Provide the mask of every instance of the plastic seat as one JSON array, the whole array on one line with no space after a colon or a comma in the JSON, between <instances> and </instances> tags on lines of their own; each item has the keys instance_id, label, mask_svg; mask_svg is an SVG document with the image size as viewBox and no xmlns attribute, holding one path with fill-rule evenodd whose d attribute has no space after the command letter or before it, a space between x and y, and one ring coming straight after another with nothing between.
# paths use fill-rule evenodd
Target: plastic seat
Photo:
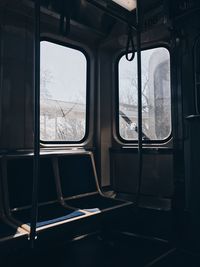
<instances>
[{"instance_id":1,"label":"plastic seat","mask_svg":"<svg viewBox=\"0 0 200 267\"><path fill-rule=\"evenodd\" d=\"M133 203L111 198L106 197L102 192L100 188L96 172L95 164L92 152L85 152L85 153L70 155L65 155L58 157L57 168L57 187L60 188L60 197L64 199L66 204L70 206L84 210L91 209L98 209L100 212L112 214L112 211L117 210L121 213L121 210L125 209Z\"/></svg>"},{"instance_id":2,"label":"plastic seat","mask_svg":"<svg viewBox=\"0 0 200 267\"><path fill-rule=\"evenodd\" d=\"M32 190L33 156L22 156L20 157L9 157L3 160L2 167L3 168L4 184L6 195L5 199L6 205L6 212L8 217L12 222L30 232L31 216L31 202ZM52 156L42 156L40 161L39 196L37 231L41 231L45 229L76 220L81 217L84 218L90 215L90 213L71 208L65 207L60 204L57 198L54 174L52 164Z\"/></svg>"}]
</instances>

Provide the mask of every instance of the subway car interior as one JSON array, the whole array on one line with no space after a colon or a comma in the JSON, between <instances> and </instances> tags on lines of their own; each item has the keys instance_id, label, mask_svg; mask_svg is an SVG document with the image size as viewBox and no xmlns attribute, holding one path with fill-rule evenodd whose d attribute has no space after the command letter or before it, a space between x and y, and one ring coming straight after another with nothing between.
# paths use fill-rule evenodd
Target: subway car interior
<instances>
[{"instance_id":1,"label":"subway car interior","mask_svg":"<svg viewBox=\"0 0 200 267\"><path fill-rule=\"evenodd\" d=\"M28 266L78 267L89 266L182 267L187 266L200 267L200 167L200 54L200 1L196 0L0 0L0 267Z\"/></svg>"}]
</instances>

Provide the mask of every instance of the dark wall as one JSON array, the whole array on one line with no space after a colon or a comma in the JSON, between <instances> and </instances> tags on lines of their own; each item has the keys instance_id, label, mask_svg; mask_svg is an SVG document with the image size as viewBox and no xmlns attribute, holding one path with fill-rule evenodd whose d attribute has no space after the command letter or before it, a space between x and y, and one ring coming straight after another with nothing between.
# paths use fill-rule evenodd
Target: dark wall
<instances>
[{"instance_id":1,"label":"dark wall","mask_svg":"<svg viewBox=\"0 0 200 267\"><path fill-rule=\"evenodd\" d=\"M2 5L0 17L0 35L1 39L0 48L1 59L0 66L0 85L1 83L0 94L1 101L0 110L0 150L33 149L33 137L34 133L33 124L34 96L34 9L34 5L29 1L22 3L23 2L14 0ZM41 9L41 38L51 38L53 40L68 44L73 44L83 49L87 52L89 59L88 102L89 108L88 119L89 117L88 136L88 140L81 145L92 148L94 144L94 125L96 120L95 89L96 81L95 77L96 51L96 47L98 42L103 36L98 32L73 20L71 22L70 33L66 35L61 34L59 26L59 15L51 11Z\"/></svg>"},{"instance_id":2,"label":"dark wall","mask_svg":"<svg viewBox=\"0 0 200 267\"><path fill-rule=\"evenodd\" d=\"M0 64L1 71L0 82L1 86L0 93L1 102L0 111L0 149L10 149L29 148L32 146L33 124L33 69L34 65L33 56L33 26L29 19L14 12L7 8L1 10L0 28L1 42L1 66Z\"/></svg>"},{"instance_id":3,"label":"dark wall","mask_svg":"<svg viewBox=\"0 0 200 267\"><path fill-rule=\"evenodd\" d=\"M195 73L194 65L195 57L194 49L197 38L200 36L200 31L199 12L195 12L190 16L188 16L186 21L186 19L179 22L178 26L183 28L184 38L182 44L182 80L183 102L184 135L184 161L186 178L185 181L186 205L186 209L188 213L190 223L189 226L190 237L195 239L200 236L199 226L200 220L200 216L199 212L200 208L200 200L199 196L200 188L200 171L199 166L200 158L199 154L200 148L199 134L200 126L200 122L196 108L195 79L194 75Z\"/></svg>"},{"instance_id":4,"label":"dark wall","mask_svg":"<svg viewBox=\"0 0 200 267\"><path fill-rule=\"evenodd\" d=\"M143 169L142 188L141 193L145 195L154 196L166 198L171 198L174 192L173 175L173 165L172 156L169 152L165 154L159 153L154 154L150 153L146 154L144 151L143 162ZM111 157L112 161L111 161L113 181L113 186L117 192L122 192L130 194L137 192L138 178L138 159L137 152L134 152L129 149L125 149L120 151L111 151Z\"/></svg>"},{"instance_id":5,"label":"dark wall","mask_svg":"<svg viewBox=\"0 0 200 267\"><path fill-rule=\"evenodd\" d=\"M138 166L137 143L127 144L122 142L117 135L117 101L118 93L117 95L116 69L117 59L120 53L125 51L127 36L127 29L126 24L118 23L113 28L108 38L103 41L99 49L100 58L99 65L100 74L99 79L100 109L101 130L99 139L100 141L98 150L101 154L101 172L103 175L103 185L112 185L116 191L132 194L136 192L138 177ZM174 193L174 168L173 139L168 142L161 144L153 144L145 145L144 150L144 159L142 185L142 193L150 196L172 198ZM158 46L169 45L170 32L165 25L158 25L142 33L142 48L150 48ZM173 77L172 90L176 90Z\"/></svg>"}]
</instances>

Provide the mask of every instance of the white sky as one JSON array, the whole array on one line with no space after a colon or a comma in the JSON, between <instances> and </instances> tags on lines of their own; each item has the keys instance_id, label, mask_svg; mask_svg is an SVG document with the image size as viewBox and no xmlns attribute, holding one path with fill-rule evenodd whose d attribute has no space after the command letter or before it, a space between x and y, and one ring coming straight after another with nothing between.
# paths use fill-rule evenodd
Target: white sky
<instances>
[{"instance_id":1,"label":"white sky","mask_svg":"<svg viewBox=\"0 0 200 267\"><path fill-rule=\"evenodd\" d=\"M49 42L43 41L41 44L41 71L48 71L52 77L51 81L48 84L48 92L51 96L52 99L57 100L75 102L80 102L84 103L86 98L86 80L87 62L85 57L83 53L77 50L69 48Z\"/></svg>"},{"instance_id":2,"label":"white sky","mask_svg":"<svg viewBox=\"0 0 200 267\"><path fill-rule=\"evenodd\" d=\"M126 73L131 71L131 73L132 75L137 77L137 52L133 61L127 61L126 57L124 56L120 59L119 64L119 72L121 76L120 77L122 80L124 77L124 76ZM163 48L157 48L153 49L147 50L142 51L141 55L142 67L143 72L148 69L149 63L149 61L153 53L156 51L158 52L160 49L162 53L163 52Z\"/></svg>"},{"instance_id":3,"label":"white sky","mask_svg":"<svg viewBox=\"0 0 200 267\"><path fill-rule=\"evenodd\" d=\"M119 89L120 97L123 103L123 96L127 94L130 89L132 88L135 99L136 102L137 98L137 52L133 61L127 61L126 57L124 56L120 59L119 64ZM169 53L167 49L165 48L155 48L151 49L142 51L141 55L142 67L142 86L148 78L149 70L149 66L150 60L153 54L156 53L156 57L160 56L162 58L164 54L168 55ZM134 88L131 83L134 79L136 87Z\"/></svg>"},{"instance_id":4,"label":"white sky","mask_svg":"<svg viewBox=\"0 0 200 267\"><path fill-rule=\"evenodd\" d=\"M42 76L42 72L47 71L51 77L49 82L46 85L46 89L51 98L55 100L59 100L68 102L72 102L85 103L86 97L86 82L87 62L85 57L83 53L75 49L73 49L46 41L42 41L41 44L41 78ZM132 78L137 79L137 55L136 53L134 60L130 62L126 60L125 56L122 57L119 62L119 82L120 94L126 94L127 88L130 88L130 82ZM148 72L149 62L152 55L155 51L162 53L169 52L164 48L149 49L151 50L142 51L142 71L145 76ZM40 90L43 90L42 85ZM134 97L137 97L136 93ZM146 79L145 77L141 78Z\"/></svg>"}]
</instances>

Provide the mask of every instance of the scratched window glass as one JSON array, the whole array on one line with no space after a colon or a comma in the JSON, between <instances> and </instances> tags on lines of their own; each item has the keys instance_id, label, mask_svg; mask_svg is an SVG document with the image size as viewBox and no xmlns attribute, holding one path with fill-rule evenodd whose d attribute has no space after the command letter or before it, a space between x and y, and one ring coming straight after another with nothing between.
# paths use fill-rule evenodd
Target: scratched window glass
<instances>
[{"instance_id":1,"label":"scratched window glass","mask_svg":"<svg viewBox=\"0 0 200 267\"><path fill-rule=\"evenodd\" d=\"M142 69L142 114L143 120L142 124L143 140L164 140L170 136L171 132L171 104L170 59L169 51L165 48L153 48L155 49L145 50L141 52ZM119 134L122 139L130 141L138 139L138 111L137 96L138 98L137 89L137 55L136 53L134 60L130 62L126 60L126 56L122 56L119 61L118 70L119 98Z\"/></svg>"}]
</instances>

